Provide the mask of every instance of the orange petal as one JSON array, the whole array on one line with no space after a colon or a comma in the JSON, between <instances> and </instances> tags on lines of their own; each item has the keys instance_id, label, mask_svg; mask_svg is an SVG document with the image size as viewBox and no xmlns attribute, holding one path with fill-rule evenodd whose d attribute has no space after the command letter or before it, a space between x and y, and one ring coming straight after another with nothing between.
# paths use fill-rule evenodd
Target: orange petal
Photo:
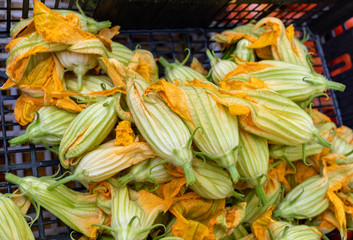
<instances>
[{"instance_id":1,"label":"orange petal","mask_svg":"<svg viewBox=\"0 0 353 240\"><path fill-rule=\"evenodd\" d=\"M133 52L135 52L128 65L128 68L139 74L141 76L148 82L154 82L158 81L158 69L154 58L152 54L152 53L147 50L141 49L137 49Z\"/></svg>"},{"instance_id":2,"label":"orange petal","mask_svg":"<svg viewBox=\"0 0 353 240\"><path fill-rule=\"evenodd\" d=\"M200 82L200 80L196 79L192 80L194 81L189 81L187 85L188 85L201 88L207 89L211 91L215 91L214 85L210 83Z\"/></svg>"},{"instance_id":3,"label":"orange petal","mask_svg":"<svg viewBox=\"0 0 353 240\"><path fill-rule=\"evenodd\" d=\"M267 226L267 227L273 223L275 221L271 219L272 213L275 208L275 206L270 206L265 213L264 213L257 218L251 225L252 230L257 239L266 240L270 240L270 237L268 231L265 226Z\"/></svg>"},{"instance_id":4,"label":"orange petal","mask_svg":"<svg viewBox=\"0 0 353 240\"><path fill-rule=\"evenodd\" d=\"M143 190L142 190L138 192L139 196L138 200L137 200L140 205L145 211L148 215L152 213L154 211L162 211L164 207L164 200L155 195L147 191Z\"/></svg>"},{"instance_id":5,"label":"orange petal","mask_svg":"<svg viewBox=\"0 0 353 240\"><path fill-rule=\"evenodd\" d=\"M248 74L256 72L259 72L268 68L273 67L273 65L256 62L247 62L244 64L239 65L236 69L228 73L222 81L226 81L231 78L241 74Z\"/></svg>"},{"instance_id":6,"label":"orange petal","mask_svg":"<svg viewBox=\"0 0 353 240\"><path fill-rule=\"evenodd\" d=\"M120 146L118 145L127 146L131 144L135 141L135 136L134 132L131 127L131 122L127 121L123 120L125 121L120 121L115 130L116 132L116 138L114 144L115 145Z\"/></svg>"},{"instance_id":7,"label":"orange petal","mask_svg":"<svg viewBox=\"0 0 353 240\"><path fill-rule=\"evenodd\" d=\"M174 199L180 191L182 187L186 184L186 179L184 178L173 178L172 181L166 184L162 185L164 199L165 203L164 212L165 212L170 208L173 203Z\"/></svg>"},{"instance_id":8,"label":"orange petal","mask_svg":"<svg viewBox=\"0 0 353 240\"><path fill-rule=\"evenodd\" d=\"M291 43L295 33L294 30L294 28L292 24L290 25L286 28L285 34L286 33L287 38L289 41Z\"/></svg>"},{"instance_id":9,"label":"orange petal","mask_svg":"<svg viewBox=\"0 0 353 240\"><path fill-rule=\"evenodd\" d=\"M14 113L16 121L21 125L24 126L33 121L33 116L34 112L32 111L37 111L40 109L41 105L33 104L25 101L25 96L23 93L17 100L15 106Z\"/></svg>"},{"instance_id":10,"label":"orange petal","mask_svg":"<svg viewBox=\"0 0 353 240\"><path fill-rule=\"evenodd\" d=\"M192 60L192 64L191 62L190 67L198 72L203 75L207 75L208 71L204 68L203 67L201 62L199 61L198 60L198 59L194 57Z\"/></svg>"},{"instance_id":11,"label":"orange petal","mask_svg":"<svg viewBox=\"0 0 353 240\"><path fill-rule=\"evenodd\" d=\"M34 6L33 11L34 21L37 32L39 33L43 40L50 43L53 42L57 42L67 44L73 44L83 40L92 39L96 39L95 35L84 31L80 29L80 22L78 17L73 14L69 14L65 17L59 14L58 12L52 11L48 8L42 3L37 0L33 1Z\"/></svg>"},{"instance_id":12,"label":"orange petal","mask_svg":"<svg viewBox=\"0 0 353 240\"><path fill-rule=\"evenodd\" d=\"M176 223L174 224L172 228L173 236L179 237L185 240L211 240L215 239L215 237L212 232L209 232L209 230L207 226L199 222L191 220L183 220L178 218Z\"/></svg>"},{"instance_id":13,"label":"orange petal","mask_svg":"<svg viewBox=\"0 0 353 240\"><path fill-rule=\"evenodd\" d=\"M220 85L222 89L227 90L238 90L257 89L268 89L268 87L263 81L259 79L254 77L251 77L250 76L249 81L232 80L224 81L219 82Z\"/></svg>"},{"instance_id":14,"label":"orange petal","mask_svg":"<svg viewBox=\"0 0 353 240\"><path fill-rule=\"evenodd\" d=\"M114 84L114 86L125 86L124 78L126 70L124 65L118 61L114 59L107 59L103 57L101 58L100 58L102 62L106 67L107 69L107 73L113 82Z\"/></svg>"},{"instance_id":15,"label":"orange petal","mask_svg":"<svg viewBox=\"0 0 353 240\"><path fill-rule=\"evenodd\" d=\"M319 175L319 172L314 168L310 166L305 165L302 161L297 161L293 163L296 168L295 179L295 181L297 185L301 183L307 179L315 175Z\"/></svg>"},{"instance_id":16,"label":"orange petal","mask_svg":"<svg viewBox=\"0 0 353 240\"><path fill-rule=\"evenodd\" d=\"M99 35L111 40L112 38L120 33L120 26L115 26L111 28L104 28L99 31L98 35Z\"/></svg>"},{"instance_id":17,"label":"orange petal","mask_svg":"<svg viewBox=\"0 0 353 240\"><path fill-rule=\"evenodd\" d=\"M232 32L228 31L230 32L225 32L222 34L219 35L224 35L227 39L227 41L229 44L234 43L243 38L245 38L251 42L255 42L257 39L258 38L254 36L249 34L238 32ZM217 40L216 36L215 37Z\"/></svg>"},{"instance_id":18,"label":"orange petal","mask_svg":"<svg viewBox=\"0 0 353 240\"><path fill-rule=\"evenodd\" d=\"M191 116L187 101L188 98L185 92L175 84L166 81L166 80L162 79L157 86L157 84L151 86L151 89L147 90L147 93L152 89L158 92L158 93L164 100L171 109L181 117L188 121L191 121Z\"/></svg>"},{"instance_id":19,"label":"orange petal","mask_svg":"<svg viewBox=\"0 0 353 240\"><path fill-rule=\"evenodd\" d=\"M335 189L329 189L327 192L327 196L332 204L336 219L337 219L338 223L338 228L343 239L346 239L347 237L346 218L345 212L344 205L340 198L334 193Z\"/></svg>"},{"instance_id":20,"label":"orange petal","mask_svg":"<svg viewBox=\"0 0 353 240\"><path fill-rule=\"evenodd\" d=\"M281 29L279 25L275 23L267 22L268 25L264 27L266 30L260 37L259 39L247 47L252 48L262 48L268 46L277 45L278 42L280 37L281 31Z\"/></svg>"}]
</instances>

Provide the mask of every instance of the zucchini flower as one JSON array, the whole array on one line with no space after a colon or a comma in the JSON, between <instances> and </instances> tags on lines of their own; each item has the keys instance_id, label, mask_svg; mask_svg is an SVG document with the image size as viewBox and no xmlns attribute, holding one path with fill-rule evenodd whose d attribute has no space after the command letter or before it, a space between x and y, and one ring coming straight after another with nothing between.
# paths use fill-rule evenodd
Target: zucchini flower
<instances>
[{"instance_id":1,"label":"zucchini flower","mask_svg":"<svg viewBox=\"0 0 353 240\"><path fill-rule=\"evenodd\" d=\"M315 227L311 227L304 225L298 225L296 226L284 221L276 221L271 218L272 213L273 209L271 206L267 211L267 212L263 214L252 223L252 229L255 236L259 239L271 239L290 240L303 239L301 240L308 239L317 240L321 239L321 233Z\"/></svg>"},{"instance_id":2,"label":"zucchini flower","mask_svg":"<svg viewBox=\"0 0 353 240\"><path fill-rule=\"evenodd\" d=\"M211 65L212 77L213 81L217 84L224 79L225 76L230 72L236 69L238 65L234 62L229 60L222 60L217 57L214 53L212 54L207 48L206 53L207 55L210 60Z\"/></svg>"},{"instance_id":3,"label":"zucchini flower","mask_svg":"<svg viewBox=\"0 0 353 240\"><path fill-rule=\"evenodd\" d=\"M69 125L62 138L59 149L59 158L63 167L67 168L71 165L77 164L76 158L91 150L100 144L114 128L117 118L114 108L115 97L108 97L106 100L98 102L84 109Z\"/></svg>"},{"instance_id":4,"label":"zucchini flower","mask_svg":"<svg viewBox=\"0 0 353 240\"><path fill-rule=\"evenodd\" d=\"M152 86L151 89L155 89L160 94L171 109L181 117L191 132L195 133L193 140L196 145L201 151L200 155L204 155L218 163L219 165L228 169L234 182L238 182L239 176L236 168L236 164L238 157L238 148L239 140L237 118L231 115L225 107L218 103L208 94L206 89L195 87L190 85L186 86L177 86L162 79L161 85Z\"/></svg>"},{"instance_id":5,"label":"zucchini flower","mask_svg":"<svg viewBox=\"0 0 353 240\"><path fill-rule=\"evenodd\" d=\"M96 22L93 18L88 17L84 14L79 6L78 7L81 14L75 11L67 10L51 10L58 13L63 16L65 16L69 14L73 14L77 16L79 19L79 23L81 24L81 28L82 30L90 33L95 34L101 29L104 28L108 28L111 26L111 22L109 21ZM29 16L31 17L22 20L17 23L11 28L10 32L10 36L14 38L26 27L33 24L33 16Z\"/></svg>"},{"instance_id":6,"label":"zucchini flower","mask_svg":"<svg viewBox=\"0 0 353 240\"><path fill-rule=\"evenodd\" d=\"M136 72L141 76L148 82L155 82L160 79L159 78L158 73L158 68L155 60L153 55L150 51L142 49L138 49L134 50L135 53L131 59L129 65L128 63L128 68Z\"/></svg>"},{"instance_id":7,"label":"zucchini flower","mask_svg":"<svg viewBox=\"0 0 353 240\"><path fill-rule=\"evenodd\" d=\"M56 55L60 61L63 66L68 70L72 71L76 74L77 78L77 86L78 86L77 90L80 91L82 90L82 79L86 72L92 69L97 66L98 62L97 61L97 56L93 54L81 54L68 51L59 51L61 52L56 52Z\"/></svg>"},{"instance_id":8,"label":"zucchini flower","mask_svg":"<svg viewBox=\"0 0 353 240\"><path fill-rule=\"evenodd\" d=\"M279 93L281 95L288 98L293 101L298 102L311 102L312 98L319 95L322 95L326 89L332 89L342 91L345 89L345 85L327 80L324 76L316 73L312 69L302 66L294 64L271 60L265 60L267 61L253 62L249 62L239 65L238 68L228 74L223 80L221 86L227 90L232 90L232 84L235 84L239 81L249 81L250 78L257 78L261 80L266 84L268 88Z\"/></svg>"},{"instance_id":9,"label":"zucchini flower","mask_svg":"<svg viewBox=\"0 0 353 240\"><path fill-rule=\"evenodd\" d=\"M189 186L191 189L202 197L208 199L221 199L229 197L232 195L238 196L233 187L231 178L225 170L216 164L212 162L203 161L194 157L192 165L195 176L195 183Z\"/></svg>"},{"instance_id":10,"label":"zucchini flower","mask_svg":"<svg viewBox=\"0 0 353 240\"><path fill-rule=\"evenodd\" d=\"M116 240L142 240L147 238L149 231L155 227L160 226L160 224L152 225L157 217L163 210L162 200L156 196L143 190L137 193L132 191L125 187L120 187L118 188L113 188L112 194L111 217L111 227L104 226L97 224L95 225L110 231Z\"/></svg>"},{"instance_id":11,"label":"zucchini flower","mask_svg":"<svg viewBox=\"0 0 353 240\"><path fill-rule=\"evenodd\" d=\"M47 187L56 182L49 177L37 178L31 176L22 178L19 177L8 172L5 176L6 180L17 185L21 191L29 199L33 202L34 201L40 206L44 207L46 209L61 220L67 225L74 230L82 233L86 236L95 239L97 236L97 227L91 226L94 224L106 224L108 219L104 213L97 207L96 200L97 196L96 194L92 194L77 192L70 189L65 186L60 186L54 190L48 192Z\"/></svg>"},{"instance_id":12,"label":"zucchini flower","mask_svg":"<svg viewBox=\"0 0 353 240\"><path fill-rule=\"evenodd\" d=\"M145 95L145 91L149 86L146 81L139 79L129 79L127 83L127 103L136 125L141 134L158 156L171 162L177 166L181 166L184 170L188 185L192 184L195 180L191 165L192 158L191 141L192 137L189 130L177 114L174 113L161 98L157 93L151 92Z\"/></svg>"},{"instance_id":13,"label":"zucchini flower","mask_svg":"<svg viewBox=\"0 0 353 240\"><path fill-rule=\"evenodd\" d=\"M275 60L301 65L305 67L309 67L307 62L305 59L301 59L293 47L292 43L294 35L294 27L291 25L286 28L280 19L273 17L267 17L262 19L255 25L254 29L255 31L262 26L265 30L261 35L258 40L248 47L255 48L262 48L267 46L271 46L272 54Z\"/></svg>"},{"instance_id":14,"label":"zucchini flower","mask_svg":"<svg viewBox=\"0 0 353 240\"><path fill-rule=\"evenodd\" d=\"M242 130L239 130L240 142L241 152L240 150L238 165L238 169L241 176L247 179L247 181L255 187L255 191L257 196L260 200L262 204L266 204L268 202L267 197L264 191L264 187L263 186L265 182L268 168L269 160L269 153L267 140L248 133Z\"/></svg>"},{"instance_id":15,"label":"zucchini flower","mask_svg":"<svg viewBox=\"0 0 353 240\"><path fill-rule=\"evenodd\" d=\"M235 49L233 52L234 57L237 57L241 59L242 60L255 62L255 54L254 49L247 47L252 44L251 41L247 40L246 38L242 38L237 44ZM223 76L222 80L224 78Z\"/></svg>"},{"instance_id":16,"label":"zucchini flower","mask_svg":"<svg viewBox=\"0 0 353 240\"><path fill-rule=\"evenodd\" d=\"M49 187L48 189L50 190L64 183L74 180L78 180L85 184L85 183L98 182L105 180L113 176L122 170L147 159L156 156L148 144L144 142L136 142L125 147L123 146L114 146L114 140L112 140L104 144L103 144L86 154L81 158L72 175L62 179Z\"/></svg>"},{"instance_id":17,"label":"zucchini flower","mask_svg":"<svg viewBox=\"0 0 353 240\"><path fill-rule=\"evenodd\" d=\"M187 83L188 81L192 81L195 79L197 79L204 83L210 83L204 76L195 70L190 67L184 66L184 65L187 61L190 55L190 51L189 51L187 56L183 61L182 63L168 63L167 60L162 57L159 58L159 62L165 69L165 77L168 82L174 83L176 78L179 82L183 83Z\"/></svg>"},{"instance_id":18,"label":"zucchini flower","mask_svg":"<svg viewBox=\"0 0 353 240\"><path fill-rule=\"evenodd\" d=\"M118 179L118 181L121 185L125 185L132 180L138 182L143 182L148 181L153 183L157 185L157 188L160 183L164 183L168 182L172 179L172 175L170 175L166 169L163 164L164 160L158 157L154 159L149 159L142 162L138 163L131 167L131 168L128 173Z\"/></svg>"},{"instance_id":19,"label":"zucchini flower","mask_svg":"<svg viewBox=\"0 0 353 240\"><path fill-rule=\"evenodd\" d=\"M327 209L329 205L329 200L325 196L329 186L329 182L327 177L322 177L318 175L311 177L295 187L292 191L290 191L279 205L277 209L274 213L274 216L280 216L286 218L293 218L302 219L315 217Z\"/></svg>"},{"instance_id":20,"label":"zucchini flower","mask_svg":"<svg viewBox=\"0 0 353 240\"><path fill-rule=\"evenodd\" d=\"M0 227L0 238L3 239L29 240L33 240L35 239L31 230L21 211L15 203L15 202L5 195L0 193L0 213L2 217Z\"/></svg>"},{"instance_id":21,"label":"zucchini flower","mask_svg":"<svg viewBox=\"0 0 353 240\"><path fill-rule=\"evenodd\" d=\"M28 125L24 134L13 139L9 140L10 146L14 146L26 142L30 142L35 144L54 145L59 145L64 134L67 128L77 115L78 114L68 112L55 106L44 106L39 109L34 118L34 121Z\"/></svg>"},{"instance_id":22,"label":"zucchini flower","mask_svg":"<svg viewBox=\"0 0 353 240\"><path fill-rule=\"evenodd\" d=\"M248 132L271 141L273 143L279 144L294 145L303 144L316 137L320 144L329 147L330 143L321 137L318 131L314 126L312 120L309 115L296 104L290 100L270 90L264 89L259 89L255 90L248 90L241 92L221 94L210 91L208 92L214 100L223 105L228 107L232 115L238 115L239 124L241 128Z\"/></svg>"},{"instance_id":23,"label":"zucchini flower","mask_svg":"<svg viewBox=\"0 0 353 240\"><path fill-rule=\"evenodd\" d=\"M214 221L216 221L212 228L211 229L213 228L213 232L215 236L215 239L223 239L225 238L234 232L237 227L241 226L240 224L243 220L245 216L246 202L242 202L238 204L231 207L227 207L223 209L221 213L216 217Z\"/></svg>"}]
</instances>

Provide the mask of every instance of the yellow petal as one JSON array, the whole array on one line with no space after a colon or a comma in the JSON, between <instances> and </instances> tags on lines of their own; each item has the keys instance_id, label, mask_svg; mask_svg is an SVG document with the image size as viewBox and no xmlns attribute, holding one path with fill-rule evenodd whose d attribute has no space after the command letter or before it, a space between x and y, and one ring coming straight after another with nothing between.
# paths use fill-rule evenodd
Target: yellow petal
<instances>
[{"instance_id":1,"label":"yellow petal","mask_svg":"<svg viewBox=\"0 0 353 240\"><path fill-rule=\"evenodd\" d=\"M275 208L275 206L272 206L268 208L266 212L259 216L251 225L252 230L257 239L266 240L270 240L270 236L268 231L265 226L267 226L267 227L273 223L275 221L271 219L272 213Z\"/></svg>"},{"instance_id":2,"label":"yellow petal","mask_svg":"<svg viewBox=\"0 0 353 240\"><path fill-rule=\"evenodd\" d=\"M271 60L275 59L273 57L272 51L270 46L266 46L268 47L258 48L256 48L255 51L257 56L261 59L267 60Z\"/></svg>"},{"instance_id":3,"label":"yellow petal","mask_svg":"<svg viewBox=\"0 0 353 240\"><path fill-rule=\"evenodd\" d=\"M163 194L165 203L164 212L166 212L171 206L174 202L174 199L180 191L182 187L186 184L186 179L184 178L173 178L172 181L166 184L164 184L161 186L163 190Z\"/></svg>"},{"instance_id":4,"label":"yellow petal","mask_svg":"<svg viewBox=\"0 0 353 240\"><path fill-rule=\"evenodd\" d=\"M318 218L322 221L318 227L319 230L323 231L327 231L327 230L331 231L332 229L339 228L339 225L336 218L335 217L334 213L330 210L327 210L320 214Z\"/></svg>"},{"instance_id":5,"label":"yellow petal","mask_svg":"<svg viewBox=\"0 0 353 240\"><path fill-rule=\"evenodd\" d=\"M12 36L13 40L18 38L23 37L32 33L36 31L35 28L34 24L34 20L32 18L29 22L28 20L27 23L20 28L17 29L17 31L12 33Z\"/></svg>"},{"instance_id":6,"label":"yellow petal","mask_svg":"<svg viewBox=\"0 0 353 240\"><path fill-rule=\"evenodd\" d=\"M244 106L239 104L234 104L230 106L229 107L229 113L232 115L246 115L250 113L250 108L248 106Z\"/></svg>"},{"instance_id":7,"label":"yellow petal","mask_svg":"<svg viewBox=\"0 0 353 240\"><path fill-rule=\"evenodd\" d=\"M189 81L186 85L188 85L201 88L207 89L211 91L215 91L214 85L209 83L201 82L199 81L201 80L195 79L193 81Z\"/></svg>"},{"instance_id":8,"label":"yellow petal","mask_svg":"<svg viewBox=\"0 0 353 240\"><path fill-rule=\"evenodd\" d=\"M100 58L102 62L106 67L107 69L107 73L113 82L114 84L114 86L125 86L124 78L126 73L125 66L121 63L118 61L114 59L107 59L103 57L101 58Z\"/></svg>"},{"instance_id":9,"label":"yellow petal","mask_svg":"<svg viewBox=\"0 0 353 240\"><path fill-rule=\"evenodd\" d=\"M27 102L25 100L25 96L23 93L17 100L15 105L14 114L16 120L20 125L24 126L33 121L33 116L34 112L32 111L36 111L40 109L41 105L36 104Z\"/></svg>"},{"instance_id":10,"label":"yellow petal","mask_svg":"<svg viewBox=\"0 0 353 240\"><path fill-rule=\"evenodd\" d=\"M265 192L272 192L276 190L278 186L279 183L282 183L286 190L290 190L291 188L286 178L287 172L287 166L286 162L281 162L281 163L276 166L277 167L272 168L267 172L268 178L268 180L265 186ZM269 167L270 166L274 163L272 159L271 159L269 163Z\"/></svg>"},{"instance_id":11,"label":"yellow petal","mask_svg":"<svg viewBox=\"0 0 353 240\"><path fill-rule=\"evenodd\" d=\"M21 38L13 38L5 47L6 52L11 52L13 48L17 45L17 43L23 39L23 37L19 37Z\"/></svg>"},{"instance_id":12,"label":"yellow petal","mask_svg":"<svg viewBox=\"0 0 353 240\"><path fill-rule=\"evenodd\" d=\"M226 37L229 44L233 43L243 38L245 38L251 42L255 42L257 39L258 38L254 36L249 34L238 32L226 32L222 34L216 34L215 37L217 40L216 36L218 35L222 35Z\"/></svg>"},{"instance_id":13,"label":"yellow petal","mask_svg":"<svg viewBox=\"0 0 353 240\"><path fill-rule=\"evenodd\" d=\"M111 28L104 28L99 31L98 35L99 35L111 40L112 38L120 33L120 26L115 26Z\"/></svg>"},{"instance_id":14,"label":"yellow petal","mask_svg":"<svg viewBox=\"0 0 353 240\"><path fill-rule=\"evenodd\" d=\"M49 48L42 45L38 45L25 53L21 55L9 63L10 64L6 67L6 71L8 75L13 81L18 82L22 79L24 73L27 67L28 62L31 55L35 55L36 53L43 52Z\"/></svg>"},{"instance_id":15,"label":"yellow petal","mask_svg":"<svg viewBox=\"0 0 353 240\"><path fill-rule=\"evenodd\" d=\"M338 189L332 188L327 191L327 196L332 204L333 206L333 210L335 214L335 216L338 222L338 228L343 239L346 239L347 237L346 218L344 206L343 201L342 203L341 199L333 192Z\"/></svg>"},{"instance_id":16,"label":"yellow petal","mask_svg":"<svg viewBox=\"0 0 353 240\"><path fill-rule=\"evenodd\" d=\"M203 75L207 75L208 71L204 68L203 67L201 62L199 61L198 60L198 59L194 57L192 60L192 64L191 62L190 67L198 72Z\"/></svg>"},{"instance_id":17,"label":"yellow petal","mask_svg":"<svg viewBox=\"0 0 353 240\"><path fill-rule=\"evenodd\" d=\"M134 132L131 127L131 122L127 121L123 120L125 121L120 121L115 130L116 132L116 138L114 144L115 145L119 146L120 145L127 146L131 144L135 141L135 136Z\"/></svg>"},{"instance_id":18,"label":"yellow petal","mask_svg":"<svg viewBox=\"0 0 353 240\"><path fill-rule=\"evenodd\" d=\"M221 213L217 217L213 218L210 220L208 225L211 233L212 232L213 232L214 227L219 221L220 216L221 214L223 218L225 217L227 228L225 232L223 237L225 237L229 235L234 229L236 227L241 223L245 216L245 209L247 204L246 202L242 202L238 204L231 207L227 207L223 209L222 209Z\"/></svg>"},{"instance_id":19,"label":"yellow petal","mask_svg":"<svg viewBox=\"0 0 353 240\"><path fill-rule=\"evenodd\" d=\"M155 84L151 85L151 88L146 90L145 93L147 93L152 90L156 91L164 100L171 109L181 117L188 121L191 121L191 114L189 109L188 106L187 100L188 98L185 92L175 84L166 81L166 80L162 79L162 80L157 83L159 84Z\"/></svg>"},{"instance_id":20,"label":"yellow petal","mask_svg":"<svg viewBox=\"0 0 353 240\"><path fill-rule=\"evenodd\" d=\"M263 81L259 79L254 77L250 77L248 81L233 80L223 81L219 82L220 85L222 89L227 90L238 90L257 89L268 89L268 87Z\"/></svg>"},{"instance_id":21,"label":"yellow petal","mask_svg":"<svg viewBox=\"0 0 353 240\"><path fill-rule=\"evenodd\" d=\"M289 41L291 43L294 36L294 28L292 24L290 25L286 28L285 34L286 33L287 38Z\"/></svg>"},{"instance_id":22,"label":"yellow petal","mask_svg":"<svg viewBox=\"0 0 353 240\"><path fill-rule=\"evenodd\" d=\"M302 161L297 161L293 163L296 168L295 179L295 181L297 185L301 183L307 179L315 175L319 175L319 173L314 167L305 165Z\"/></svg>"},{"instance_id":23,"label":"yellow petal","mask_svg":"<svg viewBox=\"0 0 353 240\"><path fill-rule=\"evenodd\" d=\"M96 39L95 35L84 31L80 29L80 22L78 16L71 14L66 15L65 17L54 11L52 11L48 8L42 3L37 0L33 1L34 6L33 11L34 21L37 32L39 33L43 40L50 43L53 42L58 42L66 44L73 44L83 40L92 39Z\"/></svg>"},{"instance_id":24,"label":"yellow petal","mask_svg":"<svg viewBox=\"0 0 353 240\"><path fill-rule=\"evenodd\" d=\"M106 96L110 96L115 94L121 92L125 94L126 93L125 88L125 86L118 86L120 87L115 87L107 90L97 91L89 93L83 94L82 95L90 96L96 98L94 97ZM77 96L77 93L76 94Z\"/></svg>"},{"instance_id":25,"label":"yellow petal","mask_svg":"<svg viewBox=\"0 0 353 240\"><path fill-rule=\"evenodd\" d=\"M145 211L148 215L155 211L162 211L164 207L164 200L155 195L147 191L143 190L142 190L138 192L139 196L138 200L137 200L140 205Z\"/></svg>"},{"instance_id":26,"label":"yellow petal","mask_svg":"<svg viewBox=\"0 0 353 240\"><path fill-rule=\"evenodd\" d=\"M184 199L177 202L173 204L172 208L169 210L173 213L176 211L183 215L185 218L190 219L201 222L205 224L209 224L207 223L214 217L220 214L220 212L225 206L225 199L214 200L198 198L196 199Z\"/></svg>"},{"instance_id":27,"label":"yellow petal","mask_svg":"<svg viewBox=\"0 0 353 240\"><path fill-rule=\"evenodd\" d=\"M244 64L239 65L236 69L228 73L222 81L226 81L231 78L241 74L247 74L261 71L268 68L273 67L273 65L257 62L247 62Z\"/></svg>"},{"instance_id":28,"label":"yellow petal","mask_svg":"<svg viewBox=\"0 0 353 240\"><path fill-rule=\"evenodd\" d=\"M207 226L199 222L191 220L183 219L178 218L176 223L174 224L172 228L173 236L179 237L185 240L211 240L215 239L213 233L209 232L209 230ZM213 239L212 237L213 234Z\"/></svg>"},{"instance_id":29,"label":"yellow petal","mask_svg":"<svg viewBox=\"0 0 353 240\"><path fill-rule=\"evenodd\" d=\"M269 21L268 21L264 27L266 30L260 37L259 39L247 47L252 48L262 48L268 46L277 45L278 42L281 34L281 27L277 24L273 22Z\"/></svg>"}]
</instances>

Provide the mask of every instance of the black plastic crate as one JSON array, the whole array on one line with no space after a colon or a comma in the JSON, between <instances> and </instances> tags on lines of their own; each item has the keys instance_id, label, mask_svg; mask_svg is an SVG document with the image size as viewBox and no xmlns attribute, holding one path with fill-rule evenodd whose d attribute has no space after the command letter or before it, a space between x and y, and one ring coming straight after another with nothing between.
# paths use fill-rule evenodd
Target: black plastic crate
<instances>
[{"instance_id":1,"label":"black plastic crate","mask_svg":"<svg viewBox=\"0 0 353 240\"><path fill-rule=\"evenodd\" d=\"M353 99L352 95L353 91L353 73L351 59L353 55L353 51L350 47L350 43L353 39L353 1L345 0L316 0L312 1L304 0L241 0L235 1L219 0L215 1L171 0L80 0L80 4L87 15L99 20L110 20L115 24L122 25L122 31L114 40L118 41L133 49L138 45L152 52L156 58L163 56L170 61L177 59L182 60L186 55L185 48L190 48L192 57L196 57L207 66L208 61L205 52L208 48L220 53L220 48L210 38L217 32L247 23L253 19L260 19L267 16L271 16L281 18L285 24L294 24L297 30L301 31L305 28L310 34L310 39L307 43L309 50L313 53L314 67L317 72L324 74L329 78L347 85L345 93L334 93L329 90L330 100L323 97L315 99L315 106L327 114L339 125L343 124L353 127ZM52 175L58 168L59 162L56 156L41 146L30 144L25 144L9 148L8 140L23 133L25 128L15 122L13 113L14 105L19 93L16 89L0 91L1 126L0 135L0 192L12 192L16 187L5 181L3 172L11 172L21 176L30 175L37 176ZM26 18L32 14L33 5L31 0L0 0L0 84L6 82L5 65L6 56L5 45L10 41L9 32L11 27L22 18ZM42 210L37 222L33 225L32 229L38 239L70 239L69 235L71 230L49 212ZM50 8L78 10L74 0L41 0ZM80 186L71 183L70 187L75 188ZM33 210L30 215L34 214Z\"/></svg>"}]
</instances>

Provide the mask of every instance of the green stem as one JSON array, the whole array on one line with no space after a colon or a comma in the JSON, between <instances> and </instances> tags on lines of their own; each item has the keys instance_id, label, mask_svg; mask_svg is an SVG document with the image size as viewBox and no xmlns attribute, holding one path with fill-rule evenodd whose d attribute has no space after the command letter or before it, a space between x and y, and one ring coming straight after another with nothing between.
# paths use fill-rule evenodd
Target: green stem
<instances>
[{"instance_id":1,"label":"green stem","mask_svg":"<svg viewBox=\"0 0 353 240\"><path fill-rule=\"evenodd\" d=\"M207 49L206 52L207 57L209 58L211 62L214 62L216 59L213 55L209 49Z\"/></svg>"},{"instance_id":2,"label":"green stem","mask_svg":"<svg viewBox=\"0 0 353 240\"><path fill-rule=\"evenodd\" d=\"M159 57L159 60L158 60L161 65L165 68L167 68L170 64L165 58L161 57Z\"/></svg>"},{"instance_id":3,"label":"green stem","mask_svg":"<svg viewBox=\"0 0 353 240\"><path fill-rule=\"evenodd\" d=\"M67 177L63 178L60 180L54 183L47 187L47 190L52 190L57 187L61 185L71 181L79 179L78 178L78 174L74 173L76 174L73 174Z\"/></svg>"},{"instance_id":4,"label":"green stem","mask_svg":"<svg viewBox=\"0 0 353 240\"><path fill-rule=\"evenodd\" d=\"M266 194L264 190L263 185L259 185L255 187L255 191L257 196L262 204L265 205L269 202L268 201Z\"/></svg>"},{"instance_id":5,"label":"green stem","mask_svg":"<svg viewBox=\"0 0 353 240\"><path fill-rule=\"evenodd\" d=\"M321 137L319 133L317 132L319 131L314 131L313 133L314 137L315 135L317 139L319 144L325 147L329 148L331 147L331 143L325 139Z\"/></svg>"},{"instance_id":6,"label":"green stem","mask_svg":"<svg viewBox=\"0 0 353 240\"><path fill-rule=\"evenodd\" d=\"M11 147L27 142L30 140L30 136L26 133L22 134L24 135L19 136L8 141L9 142Z\"/></svg>"},{"instance_id":7,"label":"green stem","mask_svg":"<svg viewBox=\"0 0 353 240\"><path fill-rule=\"evenodd\" d=\"M326 88L340 91L344 91L346 87L345 85L337 82L329 81L327 80L326 82L325 80Z\"/></svg>"},{"instance_id":8,"label":"green stem","mask_svg":"<svg viewBox=\"0 0 353 240\"><path fill-rule=\"evenodd\" d=\"M5 176L6 181L13 183L17 185L20 185L22 178L19 177L15 175L10 173L6 173Z\"/></svg>"},{"instance_id":9,"label":"green stem","mask_svg":"<svg viewBox=\"0 0 353 240\"><path fill-rule=\"evenodd\" d=\"M117 179L118 183L124 186L134 179L134 174L130 173L127 174Z\"/></svg>"},{"instance_id":10,"label":"green stem","mask_svg":"<svg viewBox=\"0 0 353 240\"><path fill-rule=\"evenodd\" d=\"M112 23L109 21L101 21L103 22L99 22L95 23L97 24L97 28L99 29L112 27L111 26Z\"/></svg>"},{"instance_id":11,"label":"green stem","mask_svg":"<svg viewBox=\"0 0 353 240\"><path fill-rule=\"evenodd\" d=\"M79 74L77 74L77 85L78 89L77 89L79 92L82 91L83 86L82 85L82 77L83 77L81 73Z\"/></svg>"},{"instance_id":12,"label":"green stem","mask_svg":"<svg viewBox=\"0 0 353 240\"><path fill-rule=\"evenodd\" d=\"M240 176L235 166L235 164L234 164L230 166L229 165L228 170L232 179L234 183L237 183L240 177Z\"/></svg>"},{"instance_id":13,"label":"green stem","mask_svg":"<svg viewBox=\"0 0 353 240\"><path fill-rule=\"evenodd\" d=\"M187 186L191 185L196 181L195 176L193 172L193 170L191 166L191 163L185 163L183 166L184 174L185 172L186 182L186 186Z\"/></svg>"},{"instance_id":14,"label":"green stem","mask_svg":"<svg viewBox=\"0 0 353 240\"><path fill-rule=\"evenodd\" d=\"M241 201L244 201L244 195L235 191L234 190L231 194L233 197Z\"/></svg>"},{"instance_id":15,"label":"green stem","mask_svg":"<svg viewBox=\"0 0 353 240\"><path fill-rule=\"evenodd\" d=\"M189 52L188 53L184 60L183 61L180 65L182 66L185 65L185 64L188 60L191 54L191 52L189 48L187 48L184 50Z\"/></svg>"}]
</instances>

